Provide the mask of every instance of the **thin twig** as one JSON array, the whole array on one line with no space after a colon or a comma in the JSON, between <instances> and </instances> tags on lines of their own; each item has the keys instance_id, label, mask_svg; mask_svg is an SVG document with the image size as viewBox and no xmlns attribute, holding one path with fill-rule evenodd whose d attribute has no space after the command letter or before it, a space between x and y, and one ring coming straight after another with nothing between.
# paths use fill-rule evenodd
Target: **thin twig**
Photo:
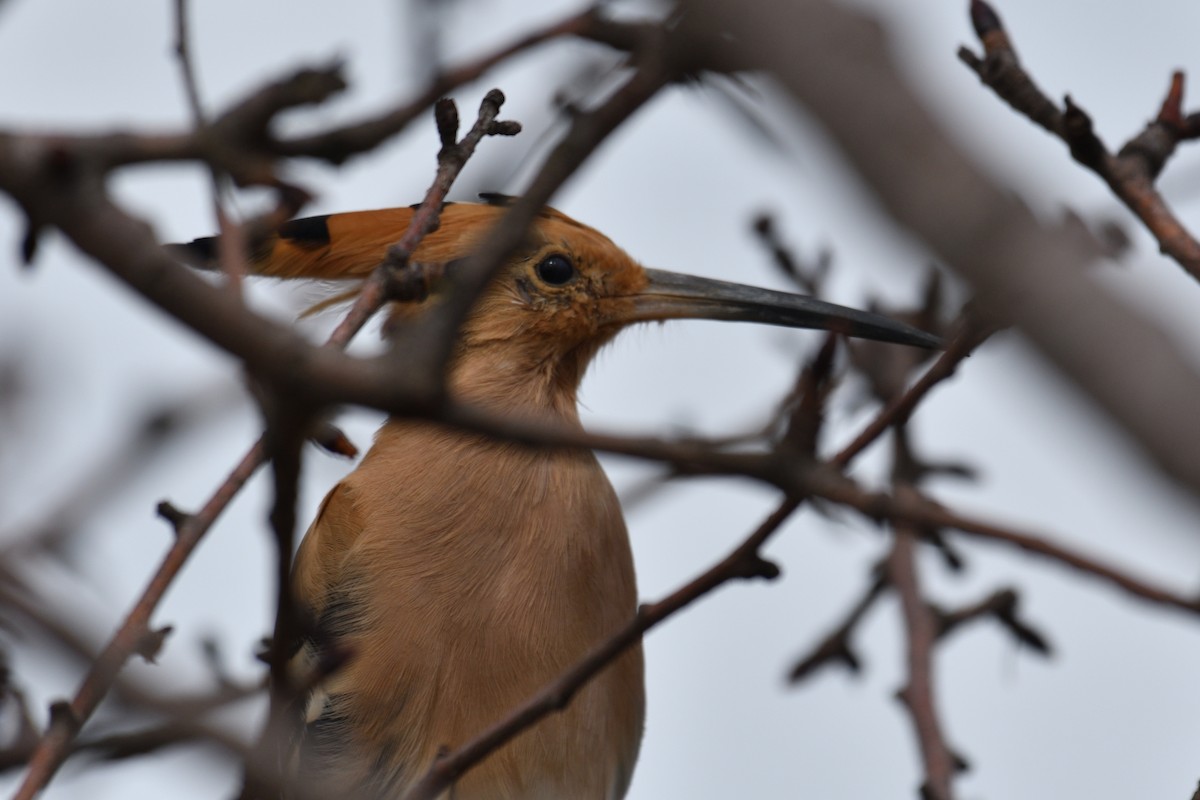
<instances>
[{"instance_id":1,"label":"thin twig","mask_svg":"<svg viewBox=\"0 0 1200 800\"><path fill-rule=\"evenodd\" d=\"M832 466L844 468L891 426L905 423L920 401L938 384L954 375L959 364L973 352L991 333L965 313L957 324L957 332L945 350L925 372L904 394L897 396L886 402L874 418L859 433L854 440L841 449L831 460Z\"/></svg>"},{"instance_id":2,"label":"thin twig","mask_svg":"<svg viewBox=\"0 0 1200 800\"><path fill-rule=\"evenodd\" d=\"M1020 619L1017 613L1019 602L1019 596L1016 590L1010 588L997 590L973 604L949 612L936 610L939 626L938 637L945 637L972 621L989 617L993 618L1012 635L1018 643L1027 646L1039 655L1050 656L1052 649L1047 638L1028 623Z\"/></svg>"},{"instance_id":3,"label":"thin twig","mask_svg":"<svg viewBox=\"0 0 1200 800\"><path fill-rule=\"evenodd\" d=\"M174 49L180 65L185 93L195 128L199 129L205 127L205 118L193 62L191 57L188 15L188 0L175 0L174 5L175 39Z\"/></svg>"},{"instance_id":4,"label":"thin twig","mask_svg":"<svg viewBox=\"0 0 1200 800\"><path fill-rule=\"evenodd\" d=\"M341 347L395 294L393 283L407 266L420 241L438 226L442 207L449 190L480 142L485 136L498 134L512 135L520 131L517 123L508 123L508 127L497 127L497 118L505 97L498 89L493 89L483 99L476 122L461 141L455 141L456 132L452 131L439 152L437 174L401 237L388 250L384 259L366 280L354 304L330 337L330 344ZM439 276L433 268L427 268L421 276L425 289ZM453 101L442 100L438 108L453 109ZM457 129L457 112L454 112L455 125Z\"/></svg>"},{"instance_id":5,"label":"thin twig","mask_svg":"<svg viewBox=\"0 0 1200 800\"><path fill-rule=\"evenodd\" d=\"M908 712L921 753L924 776L921 791L922 800L953 800L953 779L957 760L947 743L937 705L934 684L934 650L945 629L935 610L923 595L916 555L916 544L926 531L922 527L906 522L894 522L891 552L887 559L887 569L890 582L900 602L908 651L908 675L906 683L898 695ZM915 496L923 471L920 460L911 448L907 427L899 425L893 440L892 486L897 497Z\"/></svg>"},{"instance_id":6,"label":"thin twig","mask_svg":"<svg viewBox=\"0 0 1200 800\"><path fill-rule=\"evenodd\" d=\"M150 618L164 594L202 537L262 463L262 440L251 448L200 511L191 515L178 527L175 539L152 579L118 630L96 659L68 707L71 724L52 724L32 755L27 773L13 800L31 800L49 781L63 761L78 730L96 709L130 655L138 651L147 635L151 634Z\"/></svg>"},{"instance_id":7,"label":"thin twig","mask_svg":"<svg viewBox=\"0 0 1200 800\"><path fill-rule=\"evenodd\" d=\"M431 315L408 334L418 341L433 342L438 348L433 361L444 371L451 353L450 345L479 296L500 267L523 242L526 231L557 189L566 181L609 135L677 76L677 65L673 62L675 48L664 38L649 42L635 53L636 67L630 77L596 108L578 114L564 137L549 155L527 189L483 238L473 254L460 265L453 291L438 314Z\"/></svg>"},{"instance_id":8,"label":"thin twig","mask_svg":"<svg viewBox=\"0 0 1200 800\"><path fill-rule=\"evenodd\" d=\"M843 621L804 656L797 661L789 672L787 681L797 683L809 677L825 664L844 664L853 674L861 670L861 662L850 642L852 635L866 614L885 593L889 586L889 579L884 569L877 567L867 589L850 610Z\"/></svg>"},{"instance_id":9,"label":"thin twig","mask_svg":"<svg viewBox=\"0 0 1200 800\"><path fill-rule=\"evenodd\" d=\"M421 95L371 119L312 135L279 140L273 143L273 151L281 156L318 158L339 165L354 155L371 151L384 141L404 129L439 98L462 86L476 81L500 63L549 41L571 36L600 43L618 50L633 52L659 32L659 24L651 22L628 22L605 19L594 6L581 12L574 13L539 30L533 32L482 57L440 73Z\"/></svg>"},{"instance_id":10,"label":"thin twig","mask_svg":"<svg viewBox=\"0 0 1200 800\"><path fill-rule=\"evenodd\" d=\"M920 495L899 496L867 491L843 476L813 471L806 476L805 484L814 496L854 508L873 520L886 519L924 529L952 529L976 538L1003 543L1063 565L1117 587L1134 596L1158 605L1175 608L1191 614L1200 614L1200 595L1186 596L1157 586L1041 536L990 523L952 511Z\"/></svg>"},{"instance_id":11,"label":"thin twig","mask_svg":"<svg viewBox=\"0 0 1200 800\"><path fill-rule=\"evenodd\" d=\"M219 263L227 278L227 284L232 294L240 297L243 280L247 272L245 238L242 226L234 222L225 210L221 200L224 177L216 163L209 163L209 169L211 181L213 211L220 237L218 241ZM209 125L200 96L199 86L191 51L188 18L188 0L175 0L174 6L175 28L175 50L180 66L182 79L194 130L202 136Z\"/></svg>"}]
</instances>

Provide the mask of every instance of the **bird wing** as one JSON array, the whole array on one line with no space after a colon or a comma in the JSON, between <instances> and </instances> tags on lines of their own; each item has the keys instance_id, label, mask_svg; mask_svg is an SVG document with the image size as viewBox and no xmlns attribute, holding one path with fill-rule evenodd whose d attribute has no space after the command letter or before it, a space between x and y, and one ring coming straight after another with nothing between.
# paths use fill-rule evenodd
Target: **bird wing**
<instances>
[{"instance_id":1,"label":"bird wing","mask_svg":"<svg viewBox=\"0 0 1200 800\"><path fill-rule=\"evenodd\" d=\"M332 594L341 577L341 565L345 556L353 546L358 536L365 527L350 486L343 482L336 485L324 499L313 522L300 545L293 574L293 590L297 601L318 621L324 615Z\"/></svg>"},{"instance_id":2,"label":"bird wing","mask_svg":"<svg viewBox=\"0 0 1200 800\"><path fill-rule=\"evenodd\" d=\"M294 598L311 623L294 664L299 680L305 680L326 668L326 657L353 625L354 608L342 590L342 564L364 527L352 490L346 483L339 483L326 496L298 551L293 574ZM322 684L315 687L307 701L295 751L295 774L302 785L331 785L337 780L338 765L349 766L353 760L347 757L351 742L346 722L332 705L326 687Z\"/></svg>"}]
</instances>

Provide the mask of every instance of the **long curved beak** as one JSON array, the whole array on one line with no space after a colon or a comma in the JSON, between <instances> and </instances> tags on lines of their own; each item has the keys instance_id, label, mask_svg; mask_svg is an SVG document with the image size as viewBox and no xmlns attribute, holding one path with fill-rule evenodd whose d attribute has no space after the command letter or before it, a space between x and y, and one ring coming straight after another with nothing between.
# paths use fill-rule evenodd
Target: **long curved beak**
<instances>
[{"instance_id":1,"label":"long curved beak","mask_svg":"<svg viewBox=\"0 0 1200 800\"><path fill-rule=\"evenodd\" d=\"M659 270L645 269L648 283L632 300L621 315L621 322L652 321L687 318L753 322L763 324L834 331L844 335L933 349L942 349L945 343L939 337L881 315L832 304L809 297Z\"/></svg>"}]
</instances>

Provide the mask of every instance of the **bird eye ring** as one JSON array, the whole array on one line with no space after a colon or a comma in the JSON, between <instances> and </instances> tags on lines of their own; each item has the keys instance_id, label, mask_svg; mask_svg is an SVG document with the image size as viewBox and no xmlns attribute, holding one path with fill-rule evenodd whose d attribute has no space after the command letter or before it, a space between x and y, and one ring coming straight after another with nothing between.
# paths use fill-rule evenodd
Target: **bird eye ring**
<instances>
[{"instance_id":1,"label":"bird eye ring","mask_svg":"<svg viewBox=\"0 0 1200 800\"><path fill-rule=\"evenodd\" d=\"M541 281L552 286L562 286L572 281L576 275L575 266L569 258L560 254L554 254L546 257L536 266L536 274Z\"/></svg>"}]
</instances>

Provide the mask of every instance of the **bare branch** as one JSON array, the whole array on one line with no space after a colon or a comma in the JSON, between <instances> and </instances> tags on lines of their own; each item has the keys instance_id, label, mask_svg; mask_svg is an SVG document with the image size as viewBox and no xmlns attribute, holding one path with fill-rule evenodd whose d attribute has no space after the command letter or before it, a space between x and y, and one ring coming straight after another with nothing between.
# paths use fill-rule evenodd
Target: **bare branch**
<instances>
[{"instance_id":1,"label":"bare branch","mask_svg":"<svg viewBox=\"0 0 1200 800\"><path fill-rule=\"evenodd\" d=\"M1019 596L1013 588L996 591L975 603L951 612L936 610L939 626L938 637L945 637L972 621L989 617L993 618L1012 635L1017 643L1027 646L1036 653L1047 657L1051 655L1052 649L1047 638L1028 623L1020 619L1017 613L1019 602Z\"/></svg>"},{"instance_id":2,"label":"bare branch","mask_svg":"<svg viewBox=\"0 0 1200 800\"><path fill-rule=\"evenodd\" d=\"M1200 594L1187 596L1159 587L1044 537L989 523L951 511L936 503L919 495L904 496L866 491L847 478L814 472L808 474L806 484L813 495L854 508L872 519L886 519L927 529L952 529L976 538L1003 543L1063 565L1083 574L1113 585L1132 595L1158 605L1175 608L1191 614L1200 614Z\"/></svg>"},{"instance_id":3,"label":"bare branch","mask_svg":"<svg viewBox=\"0 0 1200 800\"><path fill-rule=\"evenodd\" d=\"M795 683L805 680L826 664L842 664L855 674L861 670L861 662L851 643L853 633L866 614L883 595L890 585L885 569L877 567L866 591L850 610L845 619L806 655L797 661L788 674L788 682Z\"/></svg>"},{"instance_id":4,"label":"bare branch","mask_svg":"<svg viewBox=\"0 0 1200 800\"><path fill-rule=\"evenodd\" d=\"M455 142L458 114L453 101L446 99L439 101L438 127L444 143L438 155L437 174L407 228L398 241L389 248L384 259L365 282L354 305L330 337L330 344L344 346L365 323L389 299L424 299L433 283L441 277L440 270L432 265L408 269L411 258L421 240L438 227L441 209L449 190L482 138L497 133L495 126L505 96L497 89L492 89L483 101L475 124L461 141ZM453 109L453 130L449 130L448 116ZM519 132L518 124L516 129L503 135Z\"/></svg>"},{"instance_id":5,"label":"bare branch","mask_svg":"<svg viewBox=\"0 0 1200 800\"><path fill-rule=\"evenodd\" d=\"M1113 192L1143 223L1159 242L1162 251L1174 259L1195 278L1200 279L1200 244L1174 215L1163 198L1154 188L1153 183L1180 142L1200 136L1200 123L1191 121L1182 114L1183 72L1174 73L1169 91L1157 117L1115 155L1110 153L1094 131L1089 116L1067 96L1062 112L1037 87L1021 65L1009 37L994 9L982 0L971 0L971 15L984 50L982 58L962 47L958 57L1008 104L1065 142L1075 160L1092 170L1105 181Z\"/></svg>"},{"instance_id":6,"label":"bare branch","mask_svg":"<svg viewBox=\"0 0 1200 800\"><path fill-rule=\"evenodd\" d=\"M150 618L164 594L199 541L262 462L261 441L250 450L204 507L183 522L171 547L151 581L118 630L96 659L71 702L63 705L58 723L53 715L48 729L33 754L25 777L13 800L31 800L49 781L63 761L79 728L89 718L111 687L118 673L130 655L138 651L150 631ZM63 723L64 718L71 720L71 724Z\"/></svg>"},{"instance_id":7,"label":"bare branch","mask_svg":"<svg viewBox=\"0 0 1200 800\"><path fill-rule=\"evenodd\" d=\"M473 256L467 258L457 271L454 290L439 313L431 316L406 334L418 341L432 341L437 348L432 361L443 372L450 356L450 344L479 296L500 266L520 245L529 226L557 189L571 176L602 141L677 75L672 49L661 39L651 42L637 53L636 68L630 77L596 108L579 114L563 139L547 158L524 194L516 200L499 222L483 237Z\"/></svg>"},{"instance_id":8,"label":"bare branch","mask_svg":"<svg viewBox=\"0 0 1200 800\"><path fill-rule=\"evenodd\" d=\"M793 97L823 124L890 214L972 284L979 302L992 318L1017 324L1049 359L1140 442L1157 466L1195 493L1200 493L1200 427L1193 424L1195 407L1200 406L1200 376L1190 358L1154 323L1092 278L1085 270L1104 250L1081 236L1074 226L1045 226L1006 188L995 185L942 130L891 60L892 49L877 23L865 14L826 0L784 5L755 0L733 6L712 0L690 0L688 7L712 32L727 32L741 56L776 75ZM878 120L888 119L888 136L879 136Z\"/></svg>"},{"instance_id":9,"label":"bare branch","mask_svg":"<svg viewBox=\"0 0 1200 800\"><path fill-rule=\"evenodd\" d=\"M925 781L922 787L922 797L926 800L951 800L954 796L951 783L955 769L955 759L944 738L936 709L933 687L934 679L933 652L938 634L936 619L924 600L920 588L914 553L916 536L903 526L896 526L894 533L894 543L888 561L889 580L901 601L908 644L908 682L899 695L909 712L920 748L924 765Z\"/></svg>"},{"instance_id":10,"label":"bare branch","mask_svg":"<svg viewBox=\"0 0 1200 800\"><path fill-rule=\"evenodd\" d=\"M170 515L177 531L175 542L153 579L126 620L95 663L70 706L72 717L82 725L96 708L130 654L143 650L150 632L149 619L165 591L211 525L266 457L265 440L261 438L248 452L231 475L200 512L190 515ZM444 195L480 139L490 131L503 98L489 98L475 128L443 163L433 186L402 240L411 250L434 226ZM23 785L15 799L32 796L53 777L78 731L78 726L53 726L36 749ZM293 639L294 623L288 608L291 544L280 542L279 608L275 641L280 648ZM344 347L371 315L363 313L375 300L361 297L328 342L336 348ZM272 325L237 303L221 297L218 292L209 294L235 317L253 325ZM163 271L184 283L195 278L178 266L161 264ZM299 350L313 350L305 344L294 343ZM103 195L92 198L107 206ZM125 217L112 206L113 216ZM186 305L186 298L180 297L179 302ZM272 671L283 671L282 665Z\"/></svg>"},{"instance_id":11,"label":"bare branch","mask_svg":"<svg viewBox=\"0 0 1200 800\"><path fill-rule=\"evenodd\" d=\"M457 88L480 78L499 63L545 42L566 36L598 37L603 31L623 28L619 23L606 23L592 8L569 16L472 62L444 72L418 97L374 118L345 127L309 136L277 141L274 145L275 152L281 156L318 158L338 165L356 154L369 152L406 127L441 97ZM616 45L620 40L614 35L609 40Z\"/></svg>"}]
</instances>

